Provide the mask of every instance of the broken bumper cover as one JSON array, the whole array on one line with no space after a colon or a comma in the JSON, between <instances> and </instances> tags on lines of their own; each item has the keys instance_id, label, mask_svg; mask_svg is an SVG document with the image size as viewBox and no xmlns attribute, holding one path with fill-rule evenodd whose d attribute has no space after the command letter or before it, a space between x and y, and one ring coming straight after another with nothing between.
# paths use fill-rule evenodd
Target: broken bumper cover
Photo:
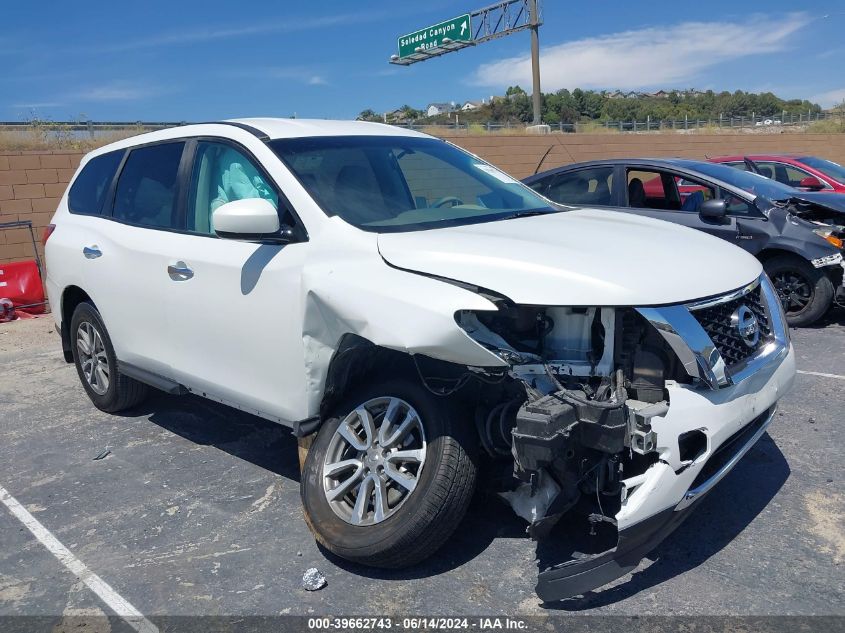
<instances>
[{"instance_id":1,"label":"broken bumper cover","mask_svg":"<svg viewBox=\"0 0 845 633\"><path fill-rule=\"evenodd\" d=\"M841 283L836 287L835 296L834 300L841 305L845 305L845 261L841 261L840 265L842 269L842 272L838 272L838 279Z\"/></svg>"},{"instance_id":2,"label":"broken bumper cover","mask_svg":"<svg viewBox=\"0 0 845 633\"><path fill-rule=\"evenodd\" d=\"M774 415L777 400L791 388L795 372L794 354L791 345L756 374L729 388L716 391L697 390L678 385L669 388L671 405L668 415L654 424L660 446L661 459L643 474L626 482L625 498L617 516L618 540L615 548L593 556L571 560L540 572L536 589L538 596L547 602L583 594L608 583L633 570L643 558L679 526L705 495L730 471L765 432ZM690 430L702 430L708 437L708 449L690 464L679 462L677 437Z\"/></svg>"}]
</instances>

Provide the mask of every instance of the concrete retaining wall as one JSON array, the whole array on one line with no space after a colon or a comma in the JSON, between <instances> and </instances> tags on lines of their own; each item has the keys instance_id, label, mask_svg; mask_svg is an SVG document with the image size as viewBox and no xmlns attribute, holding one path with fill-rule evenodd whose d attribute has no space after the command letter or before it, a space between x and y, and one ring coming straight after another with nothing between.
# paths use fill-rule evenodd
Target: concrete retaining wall
<instances>
[{"instance_id":1,"label":"concrete retaining wall","mask_svg":"<svg viewBox=\"0 0 845 633\"><path fill-rule=\"evenodd\" d=\"M716 155L763 153L799 153L816 155L845 164L845 135L787 134L695 134L554 134L545 136L513 135L445 136L449 140L489 161L516 177L520 178L560 165L593 159L635 156L703 158ZM82 156L79 152L58 151L0 152L0 223L18 220L31 220L37 231L39 240ZM0 263L30 259L33 255L28 231L20 230L0 231Z\"/></svg>"}]
</instances>

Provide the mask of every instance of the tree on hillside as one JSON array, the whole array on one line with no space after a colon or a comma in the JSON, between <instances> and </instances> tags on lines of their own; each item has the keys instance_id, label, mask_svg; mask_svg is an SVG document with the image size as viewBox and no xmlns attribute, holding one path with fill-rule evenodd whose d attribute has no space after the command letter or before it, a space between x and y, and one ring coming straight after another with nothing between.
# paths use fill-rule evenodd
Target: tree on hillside
<instances>
[{"instance_id":1,"label":"tree on hillside","mask_svg":"<svg viewBox=\"0 0 845 633\"><path fill-rule=\"evenodd\" d=\"M415 119L420 118L424 115L423 111L415 109L409 105L405 103L399 110L402 114L405 119Z\"/></svg>"},{"instance_id":2,"label":"tree on hillside","mask_svg":"<svg viewBox=\"0 0 845 633\"><path fill-rule=\"evenodd\" d=\"M359 113L359 114L355 119L361 121L379 122L383 120L383 117L370 108L367 108Z\"/></svg>"}]
</instances>

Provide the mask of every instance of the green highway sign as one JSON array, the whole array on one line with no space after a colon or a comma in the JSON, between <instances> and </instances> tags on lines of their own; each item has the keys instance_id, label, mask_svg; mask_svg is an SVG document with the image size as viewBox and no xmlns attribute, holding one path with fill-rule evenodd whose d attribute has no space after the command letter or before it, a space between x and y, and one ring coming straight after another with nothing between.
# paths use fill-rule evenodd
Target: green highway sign
<instances>
[{"instance_id":1,"label":"green highway sign","mask_svg":"<svg viewBox=\"0 0 845 633\"><path fill-rule=\"evenodd\" d=\"M467 42L472 40L471 19L470 14L466 14L416 31L398 38L398 51L400 60L413 54L442 46L444 38L454 41L463 41Z\"/></svg>"}]
</instances>

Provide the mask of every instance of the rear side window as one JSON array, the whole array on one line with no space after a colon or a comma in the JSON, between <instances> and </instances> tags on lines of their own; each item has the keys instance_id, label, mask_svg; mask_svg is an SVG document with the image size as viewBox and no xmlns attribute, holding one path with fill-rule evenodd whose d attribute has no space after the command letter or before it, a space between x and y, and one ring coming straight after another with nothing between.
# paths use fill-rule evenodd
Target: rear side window
<instances>
[{"instance_id":1,"label":"rear side window","mask_svg":"<svg viewBox=\"0 0 845 633\"><path fill-rule=\"evenodd\" d=\"M116 189L113 214L113 218L134 224L156 228L179 228L177 218L178 172L185 142L174 142L142 147L131 150L119 177Z\"/></svg>"},{"instance_id":2,"label":"rear side window","mask_svg":"<svg viewBox=\"0 0 845 633\"><path fill-rule=\"evenodd\" d=\"M89 215L101 215L103 211L103 204L115 173L122 159L124 153L122 150L97 156L88 161L69 190L68 205L71 213Z\"/></svg>"},{"instance_id":3,"label":"rear side window","mask_svg":"<svg viewBox=\"0 0 845 633\"><path fill-rule=\"evenodd\" d=\"M556 202L565 204L588 205L611 205L611 192L614 167L608 166L580 170L559 175L554 178L545 193L548 198Z\"/></svg>"}]
</instances>

